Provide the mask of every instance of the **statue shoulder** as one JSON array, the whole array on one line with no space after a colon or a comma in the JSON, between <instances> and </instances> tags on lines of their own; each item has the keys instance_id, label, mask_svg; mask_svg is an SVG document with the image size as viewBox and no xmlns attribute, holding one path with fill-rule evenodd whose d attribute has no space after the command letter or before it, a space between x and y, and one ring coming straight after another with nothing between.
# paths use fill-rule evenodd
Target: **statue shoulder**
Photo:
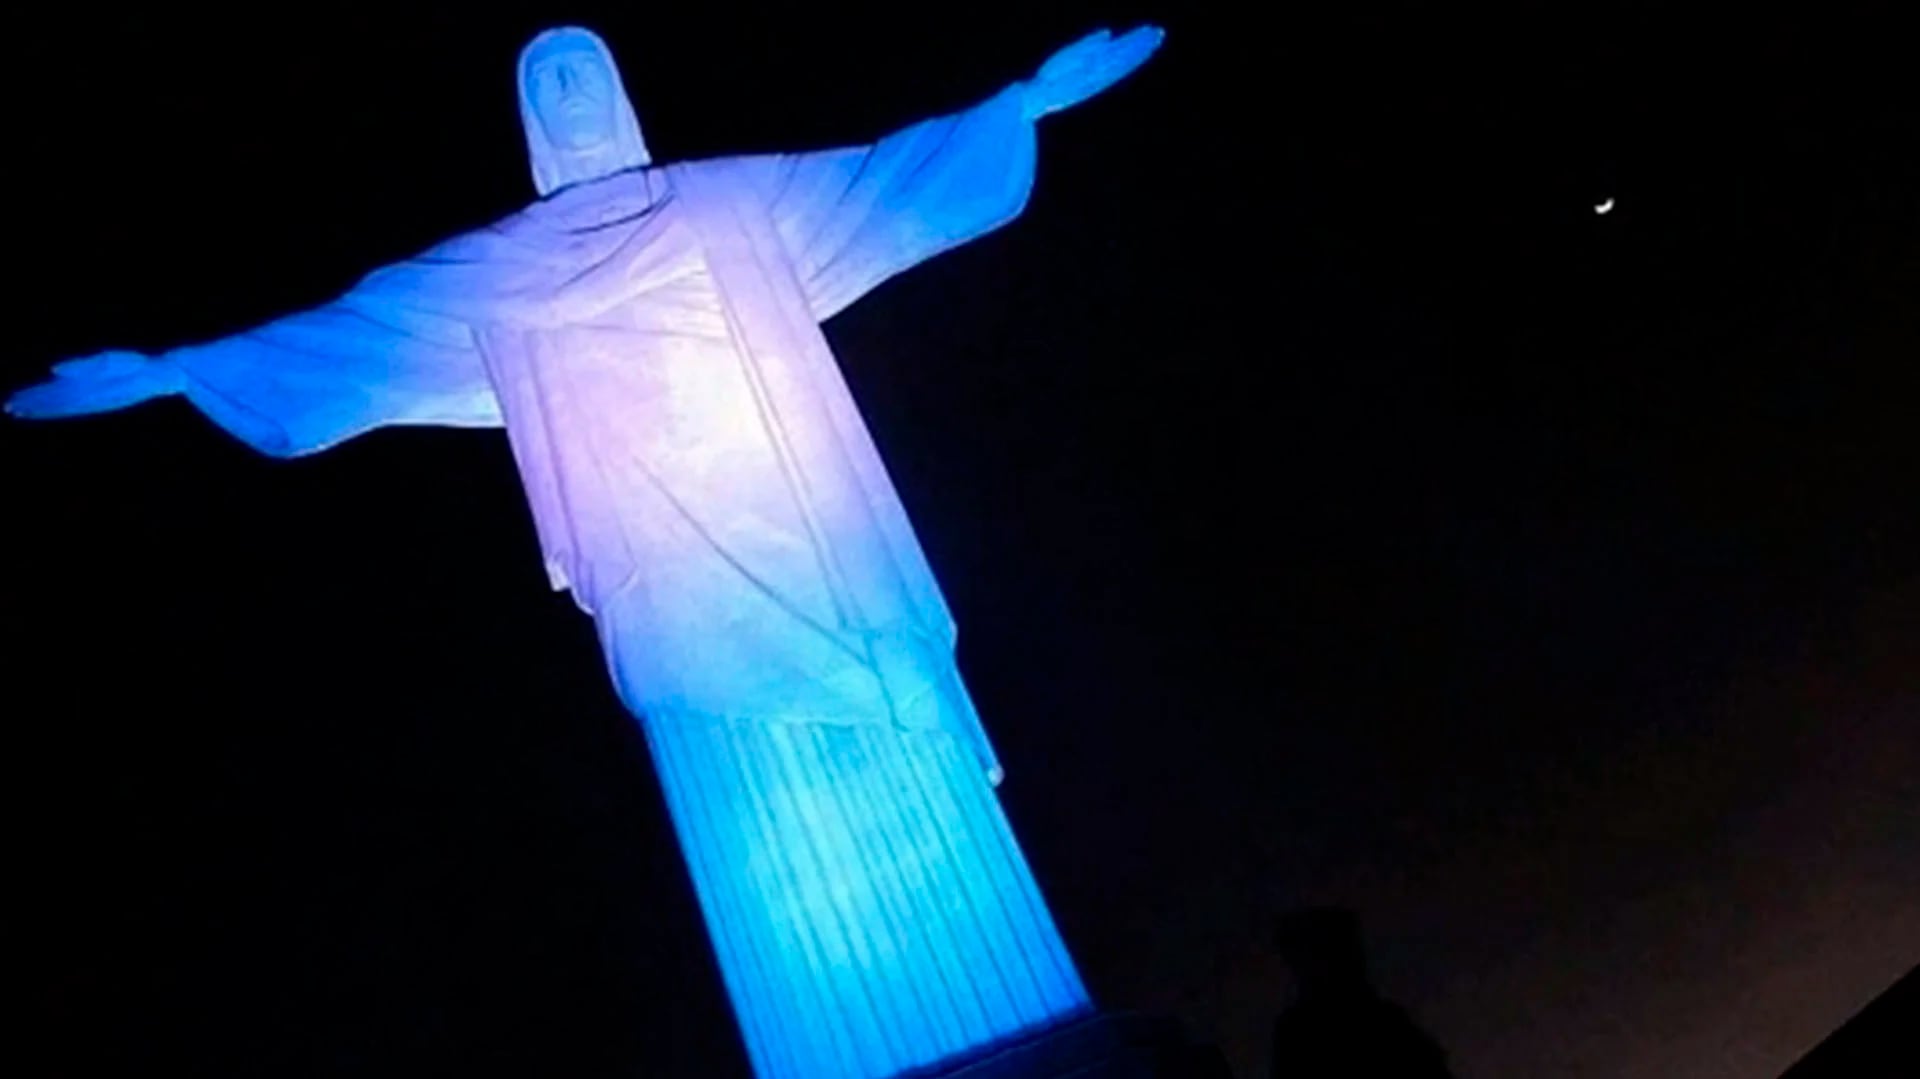
<instances>
[{"instance_id":1,"label":"statue shoulder","mask_svg":"<svg viewBox=\"0 0 1920 1079\"><path fill-rule=\"evenodd\" d=\"M673 189L678 195L700 201L716 199L733 199L765 204L778 189L783 178L793 166L795 155L772 153L742 153L693 160L664 167Z\"/></svg>"},{"instance_id":2,"label":"statue shoulder","mask_svg":"<svg viewBox=\"0 0 1920 1079\"><path fill-rule=\"evenodd\" d=\"M531 242L541 225L537 203L481 226L450 236L415 256L412 262L461 264L489 261L503 257Z\"/></svg>"}]
</instances>

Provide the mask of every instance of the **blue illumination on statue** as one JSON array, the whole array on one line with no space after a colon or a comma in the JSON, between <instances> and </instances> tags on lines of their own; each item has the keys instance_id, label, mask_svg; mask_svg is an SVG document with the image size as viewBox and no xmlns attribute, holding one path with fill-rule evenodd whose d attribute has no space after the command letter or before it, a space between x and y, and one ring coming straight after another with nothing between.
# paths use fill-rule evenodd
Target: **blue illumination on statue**
<instances>
[{"instance_id":1,"label":"blue illumination on statue","mask_svg":"<svg viewBox=\"0 0 1920 1079\"><path fill-rule=\"evenodd\" d=\"M1090 1003L992 790L1001 772L954 664L954 623L818 325L888 277L1016 218L1033 182L1036 119L1097 94L1147 60L1162 34L1146 27L1118 37L1098 32L1057 53L1037 74L966 111L914 125L867 146L654 166L610 52L591 32L568 28L539 35L519 57L519 98L539 201L517 214L372 274L336 301L222 340L150 356L116 351L57 365L53 379L15 394L6 409L19 417L72 417L179 394L250 447L279 456L307 455L384 424L506 427L552 582L592 616L620 699L642 722L754 1067L759 1076L892 1076L1088 1012Z\"/></svg>"}]
</instances>

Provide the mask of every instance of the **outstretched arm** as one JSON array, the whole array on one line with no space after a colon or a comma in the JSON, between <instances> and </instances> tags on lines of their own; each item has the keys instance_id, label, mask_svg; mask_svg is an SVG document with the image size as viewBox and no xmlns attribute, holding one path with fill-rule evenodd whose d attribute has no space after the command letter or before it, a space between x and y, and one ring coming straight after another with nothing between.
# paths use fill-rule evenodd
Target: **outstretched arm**
<instances>
[{"instance_id":1,"label":"outstretched arm","mask_svg":"<svg viewBox=\"0 0 1920 1079\"><path fill-rule=\"evenodd\" d=\"M805 285L815 317L825 320L893 275L1011 221L1024 208L1034 174L1036 120L1093 97L1139 67L1157 50L1165 34L1156 27L1141 27L1118 37L1099 30L1055 53L1031 79L1018 82L974 108L911 126L869 145L760 159L769 169L768 206Z\"/></svg>"},{"instance_id":2,"label":"outstretched arm","mask_svg":"<svg viewBox=\"0 0 1920 1079\"><path fill-rule=\"evenodd\" d=\"M483 365L464 323L412 309L366 284L336 301L218 341L171 350L156 356L118 350L56 364L50 379L15 393L4 406L11 416L29 419L61 418L112 411L162 397L182 395L223 428L258 451L280 457L313 453L380 425L500 426L502 419Z\"/></svg>"}]
</instances>

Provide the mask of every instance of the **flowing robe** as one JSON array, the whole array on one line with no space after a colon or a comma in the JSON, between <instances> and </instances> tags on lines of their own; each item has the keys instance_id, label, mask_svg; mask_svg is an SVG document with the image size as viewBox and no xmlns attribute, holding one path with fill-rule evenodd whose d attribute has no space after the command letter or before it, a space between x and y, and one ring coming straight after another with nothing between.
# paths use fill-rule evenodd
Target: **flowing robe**
<instances>
[{"instance_id":1,"label":"flowing robe","mask_svg":"<svg viewBox=\"0 0 1920 1079\"><path fill-rule=\"evenodd\" d=\"M888 1075L958 1055L1085 1009L1086 997L990 789L1000 771L954 664L954 623L818 324L893 274L1011 220L1023 209L1035 165L1034 131L1012 89L970 110L913 126L871 145L804 154L747 156L630 171L562 190L509 218L374 273L337 301L231 338L166 354L186 375L188 399L233 434L271 455L310 454L382 424L506 426L552 583L593 616L619 696L645 727L756 1069L762 1074Z\"/></svg>"}]
</instances>

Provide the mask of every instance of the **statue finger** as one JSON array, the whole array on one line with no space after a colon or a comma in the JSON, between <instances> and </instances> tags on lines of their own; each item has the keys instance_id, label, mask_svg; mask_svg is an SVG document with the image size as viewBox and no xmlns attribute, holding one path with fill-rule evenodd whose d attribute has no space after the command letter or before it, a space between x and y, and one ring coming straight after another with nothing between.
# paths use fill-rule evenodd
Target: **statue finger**
<instances>
[{"instance_id":1,"label":"statue finger","mask_svg":"<svg viewBox=\"0 0 1920 1079\"><path fill-rule=\"evenodd\" d=\"M1092 32L1057 50L1042 65L1040 73L1043 78L1071 77L1070 73L1085 66L1103 51L1112 33L1104 28Z\"/></svg>"},{"instance_id":2,"label":"statue finger","mask_svg":"<svg viewBox=\"0 0 1920 1079\"><path fill-rule=\"evenodd\" d=\"M1144 26L1131 31L1116 41L1109 54L1109 66L1116 79L1130 73L1146 62L1158 49L1164 41L1165 31L1156 26Z\"/></svg>"},{"instance_id":3,"label":"statue finger","mask_svg":"<svg viewBox=\"0 0 1920 1079\"><path fill-rule=\"evenodd\" d=\"M62 378L101 378L132 374L144 367L148 360L143 354L123 350L112 350L92 355L60 362L53 365L52 370L55 375Z\"/></svg>"},{"instance_id":4,"label":"statue finger","mask_svg":"<svg viewBox=\"0 0 1920 1079\"><path fill-rule=\"evenodd\" d=\"M43 383L14 392L5 402L4 409L7 414L19 418L43 418L62 414L59 410L63 402L71 396L65 387L50 383Z\"/></svg>"},{"instance_id":5,"label":"statue finger","mask_svg":"<svg viewBox=\"0 0 1920 1079\"><path fill-rule=\"evenodd\" d=\"M7 400L4 407L8 414L21 419L48 419L111 411L142 402L152 396L147 387L133 380L104 382L56 379L19 390Z\"/></svg>"},{"instance_id":6,"label":"statue finger","mask_svg":"<svg viewBox=\"0 0 1920 1079\"><path fill-rule=\"evenodd\" d=\"M1126 34L1116 43L1126 55L1137 58L1135 62L1142 62L1160 48L1166 38L1166 31L1162 27L1150 24L1137 27Z\"/></svg>"}]
</instances>

